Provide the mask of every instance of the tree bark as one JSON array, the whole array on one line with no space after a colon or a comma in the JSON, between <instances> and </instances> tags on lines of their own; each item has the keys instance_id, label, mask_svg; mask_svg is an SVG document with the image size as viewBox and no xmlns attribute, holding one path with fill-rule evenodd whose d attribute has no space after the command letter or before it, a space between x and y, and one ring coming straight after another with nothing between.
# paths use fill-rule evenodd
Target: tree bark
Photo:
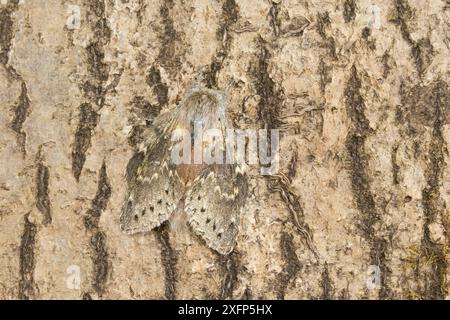
<instances>
[{"instance_id":1,"label":"tree bark","mask_svg":"<svg viewBox=\"0 0 450 320\"><path fill-rule=\"evenodd\" d=\"M303 299L449 299L450 177L448 145L450 140L450 90L449 86L450 8L449 1L381 0L376 5L364 0L313 1L309 0L155 0L71 0L6 0L0 4L0 272L0 299ZM126 190L125 170L156 115L177 104L200 73L206 86L225 92L230 100L226 111L237 129L280 129L280 171L276 176L261 176L258 166L248 166L249 189L236 246L231 254L222 256L209 249L200 238L171 220L149 233L128 236L119 229L119 217Z\"/></svg>"}]
</instances>

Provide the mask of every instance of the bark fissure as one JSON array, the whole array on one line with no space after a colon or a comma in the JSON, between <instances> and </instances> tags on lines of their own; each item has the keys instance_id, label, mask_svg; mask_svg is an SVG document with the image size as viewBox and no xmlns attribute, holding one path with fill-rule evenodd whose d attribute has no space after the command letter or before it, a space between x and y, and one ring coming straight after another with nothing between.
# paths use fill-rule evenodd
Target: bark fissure
<instances>
[{"instance_id":1,"label":"bark fissure","mask_svg":"<svg viewBox=\"0 0 450 320\"><path fill-rule=\"evenodd\" d=\"M399 183L399 172L400 168L397 161L398 145L397 145L393 147L391 155L392 171L393 184L396 185L400 184Z\"/></svg>"},{"instance_id":2,"label":"bark fissure","mask_svg":"<svg viewBox=\"0 0 450 320\"><path fill-rule=\"evenodd\" d=\"M96 230L91 237L91 245L93 249L93 256L92 260L94 268L93 284L91 285L99 297L102 296L106 289L107 280L109 272L109 255L107 251L106 239L106 235L103 231Z\"/></svg>"},{"instance_id":3,"label":"bark fissure","mask_svg":"<svg viewBox=\"0 0 450 320\"><path fill-rule=\"evenodd\" d=\"M324 45L332 59L336 60L337 58L336 47L336 43L333 37L332 36L328 36L326 30L330 27L331 23L331 18L330 20L329 12L325 11L326 12L319 12L317 15L317 20L316 29L318 33L324 41Z\"/></svg>"},{"instance_id":4,"label":"bark fissure","mask_svg":"<svg viewBox=\"0 0 450 320\"><path fill-rule=\"evenodd\" d=\"M175 2L172 0L164 0L159 11L163 29L159 36L159 39L161 43L161 47L155 62L161 66L173 77L181 70L183 53L178 51L183 47L179 44L182 40L182 35L175 27L175 23L173 19L173 13L175 6Z\"/></svg>"},{"instance_id":5,"label":"bark fissure","mask_svg":"<svg viewBox=\"0 0 450 320\"><path fill-rule=\"evenodd\" d=\"M445 141L443 134L444 116L444 109L449 106L442 103L445 96L444 92L446 85L438 80L433 90L434 101L432 101L434 120L428 154L428 165L426 171L427 186L422 190L422 202L424 213L424 219L422 245L426 257L433 257L431 267L432 271L430 283L425 282L426 286L424 294L428 299L444 299L448 290L447 288L446 277L448 265L444 245L434 242L430 235L430 226L440 215L443 219L444 209L440 192L441 181L444 170L446 166L444 157Z\"/></svg>"},{"instance_id":6,"label":"bark fissure","mask_svg":"<svg viewBox=\"0 0 450 320\"><path fill-rule=\"evenodd\" d=\"M392 21L399 26L403 38L409 45L411 49L411 54L415 62L416 68L418 73L422 75L426 68L431 64L434 54L434 50L429 38L423 38L417 41L412 38L407 22L413 15L413 12L406 0L395 0L396 18Z\"/></svg>"},{"instance_id":7,"label":"bark fissure","mask_svg":"<svg viewBox=\"0 0 450 320\"><path fill-rule=\"evenodd\" d=\"M161 109L160 105L154 105L141 96L135 96L132 101L131 118L130 116L129 121L132 125L132 129L128 136L128 141L131 146L135 148L145 139L146 129L152 125L157 115L160 113ZM133 157L137 157L136 153Z\"/></svg>"},{"instance_id":8,"label":"bark fissure","mask_svg":"<svg viewBox=\"0 0 450 320\"><path fill-rule=\"evenodd\" d=\"M257 107L258 119L262 127L269 129L279 128L280 124L279 116L284 100L284 96L282 90L276 88L276 84L272 79L269 72L269 64L271 56L269 50L263 40L259 38L259 48L260 52L257 64L254 68L253 73L255 80L255 86L257 94L261 97Z\"/></svg>"},{"instance_id":9,"label":"bark fissure","mask_svg":"<svg viewBox=\"0 0 450 320\"><path fill-rule=\"evenodd\" d=\"M103 163L100 170L99 177L98 188L95 196L91 204L91 208L87 212L85 218L85 225L87 229L94 229L98 228L98 224L101 214L106 208L112 192L110 183L107 174L105 161Z\"/></svg>"},{"instance_id":10,"label":"bark fissure","mask_svg":"<svg viewBox=\"0 0 450 320\"><path fill-rule=\"evenodd\" d=\"M164 107L168 102L168 95L169 89L167 85L162 81L161 74L159 70L159 69L154 66L152 66L149 71L149 73L146 80L148 85L152 88L153 92L157 98L158 103L160 108Z\"/></svg>"},{"instance_id":11,"label":"bark fissure","mask_svg":"<svg viewBox=\"0 0 450 320\"><path fill-rule=\"evenodd\" d=\"M49 169L41 162L38 163L36 178L36 206L43 216L43 224L46 225L50 224L52 221L49 193L49 178L50 176Z\"/></svg>"},{"instance_id":12,"label":"bark fissure","mask_svg":"<svg viewBox=\"0 0 450 320\"><path fill-rule=\"evenodd\" d=\"M239 263L238 254L234 252L226 256L220 256L219 264L221 265L223 275L220 294L220 299L224 299L231 298L234 290L237 284L238 278L238 267Z\"/></svg>"},{"instance_id":13,"label":"bark fissure","mask_svg":"<svg viewBox=\"0 0 450 320\"><path fill-rule=\"evenodd\" d=\"M220 27L217 31L216 36L217 39L221 44L220 48L216 54L205 75L205 81L208 87L217 87L217 80L218 74L223 67L224 62L228 55L233 39L230 31L234 24L238 21L239 17L239 8L235 1L236 0L225 0L222 7L222 15Z\"/></svg>"},{"instance_id":14,"label":"bark fissure","mask_svg":"<svg viewBox=\"0 0 450 320\"><path fill-rule=\"evenodd\" d=\"M78 181L80 177L82 169L86 160L86 151L90 148L91 144L91 138L99 120L99 116L97 112L93 109L91 104L87 103L83 103L80 108L79 121L78 127L75 134L75 138L74 145L72 153L72 171L75 178Z\"/></svg>"},{"instance_id":15,"label":"bark fissure","mask_svg":"<svg viewBox=\"0 0 450 320\"><path fill-rule=\"evenodd\" d=\"M109 261L109 255L107 250L106 235L99 227L99 220L102 213L106 208L112 192L107 174L105 162L103 162L99 175L98 189L94 198L91 203L91 207L87 212L84 218L84 223L86 228L91 234L91 238L90 242L92 251L93 273L93 282L92 286L97 295L101 297L105 291L108 277L110 272Z\"/></svg>"},{"instance_id":16,"label":"bark fissure","mask_svg":"<svg viewBox=\"0 0 450 320\"><path fill-rule=\"evenodd\" d=\"M329 274L328 266L326 263L322 272L321 278L321 282L322 294L320 298L320 299L325 300L329 300L334 299L334 288L332 280Z\"/></svg>"},{"instance_id":17,"label":"bark fissure","mask_svg":"<svg viewBox=\"0 0 450 320\"><path fill-rule=\"evenodd\" d=\"M327 65L323 59L321 59L319 64L319 68L318 70L320 77L320 87L322 94L325 94L326 86L332 82L332 77L330 73L330 72L332 69L332 67Z\"/></svg>"},{"instance_id":18,"label":"bark fissure","mask_svg":"<svg viewBox=\"0 0 450 320\"><path fill-rule=\"evenodd\" d=\"M3 30L0 34L0 64L3 65L11 79L21 79L20 75L17 72L14 67L9 64L9 55L11 50L12 44L14 37L14 22L13 15L18 9L19 4L19 0L10 0L4 5L3 3L0 9L0 30Z\"/></svg>"},{"instance_id":19,"label":"bark fissure","mask_svg":"<svg viewBox=\"0 0 450 320\"><path fill-rule=\"evenodd\" d=\"M30 112L30 108L31 104L28 94L28 90L26 85L24 81L22 81L21 86L21 93L15 108L14 117L12 122L11 127L16 134L17 140L22 153L25 157L26 153L26 134L23 130L23 125L27 118Z\"/></svg>"},{"instance_id":20,"label":"bark fissure","mask_svg":"<svg viewBox=\"0 0 450 320\"><path fill-rule=\"evenodd\" d=\"M352 126L345 143L350 159L350 170L352 189L360 215L358 226L361 231L363 236L370 246L370 263L379 267L382 273L382 289L381 296L387 291L386 278L387 268L385 262L385 255L387 248L387 241L378 236L374 225L381 220L377 210L376 205L370 184L370 176L367 170L369 166L368 156L365 147L366 140L372 131L369 125L369 121L365 116L365 104L361 92L361 82L358 75L356 67L352 65L351 74L344 93L347 112L352 122Z\"/></svg>"},{"instance_id":21,"label":"bark fissure","mask_svg":"<svg viewBox=\"0 0 450 320\"><path fill-rule=\"evenodd\" d=\"M19 292L19 299L23 300L27 300L34 297L35 289L34 275L35 263L35 247L36 241L37 229L36 225L29 221L29 214L26 214L24 220L24 230L21 239L19 259L20 257L20 269Z\"/></svg>"},{"instance_id":22,"label":"bark fissure","mask_svg":"<svg viewBox=\"0 0 450 320\"><path fill-rule=\"evenodd\" d=\"M143 15L147 6L147 5L144 0L138 0L138 8L136 12L137 14L138 24L141 25L142 25L143 19Z\"/></svg>"},{"instance_id":23,"label":"bark fissure","mask_svg":"<svg viewBox=\"0 0 450 320\"><path fill-rule=\"evenodd\" d=\"M161 261L164 269L165 275L165 295L166 299L171 300L176 299L176 292L177 272L176 268L177 262L177 257L176 253L172 247L170 243L169 228L169 224L165 221L156 231L156 235L161 247Z\"/></svg>"},{"instance_id":24,"label":"bark fissure","mask_svg":"<svg viewBox=\"0 0 450 320\"><path fill-rule=\"evenodd\" d=\"M279 299L284 300L287 288L293 279L295 279L302 266L296 254L292 235L286 233L282 233L280 241L280 248L282 256L284 262L283 271L278 275L277 282L276 296L278 300Z\"/></svg>"},{"instance_id":25,"label":"bark fissure","mask_svg":"<svg viewBox=\"0 0 450 320\"><path fill-rule=\"evenodd\" d=\"M86 154L91 145L91 140L93 132L97 125L99 118L98 111L103 108L108 90L105 85L109 78L109 67L105 61L105 51L104 47L109 43L112 32L108 25L108 20L106 14L105 0L94 0L89 3L89 13L88 18L92 34L92 38L86 49L86 54L88 77L81 86L82 91L87 101L86 103L81 104L80 109L79 123L76 131L72 154L72 171L75 178L78 182L86 159Z\"/></svg>"},{"instance_id":26,"label":"bark fissure","mask_svg":"<svg viewBox=\"0 0 450 320\"><path fill-rule=\"evenodd\" d=\"M343 14L345 22L348 23L355 20L356 14L356 8L357 8L355 0L345 0L344 5Z\"/></svg>"},{"instance_id":27,"label":"bark fissure","mask_svg":"<svg viewBox=\"0 0 450 320\"><path fill-rule=\"evenodd\" d=\"M274 34L277 38L279 36L280 32L281 22L278 16L279 12L280 3L272 2L272 5L269 11L270 23L271 26Z\"/></svg>"}]
</instances>

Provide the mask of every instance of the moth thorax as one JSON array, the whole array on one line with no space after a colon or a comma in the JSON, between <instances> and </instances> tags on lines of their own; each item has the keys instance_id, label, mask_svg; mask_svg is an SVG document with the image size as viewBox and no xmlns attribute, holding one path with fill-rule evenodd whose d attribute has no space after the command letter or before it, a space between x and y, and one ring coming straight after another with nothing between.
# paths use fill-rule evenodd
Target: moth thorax
<instances>
[{"instance_id":1,"label":"moth thorax","mask_svg":"<svg viewBox=\"0 0 450 320\"><path fill-rule=\"evenodd\" d=\"M186 104L186 109L196 114L201 114L199 115L208 114L212 112L215 112L219 105L219 102L215 96L209 93L205 92L195 92L187 99Z\"/></svg>"},{"instance_id":2,"label":"moth thorax","mask_svg":"<svg viewBox=\"0 0 450 320\"><path fill-rule=\"evenodd\" d=\"M186 101L183 106L181 112L181 121L184 122L184 126L188 129L194 123L200 124L205 129L213 128L218 127L219 118L222 118L222 114L223 112L220 108L220 104L217 97L211 93L202 91L193 93Z\"/></svg>"}]
</instances>

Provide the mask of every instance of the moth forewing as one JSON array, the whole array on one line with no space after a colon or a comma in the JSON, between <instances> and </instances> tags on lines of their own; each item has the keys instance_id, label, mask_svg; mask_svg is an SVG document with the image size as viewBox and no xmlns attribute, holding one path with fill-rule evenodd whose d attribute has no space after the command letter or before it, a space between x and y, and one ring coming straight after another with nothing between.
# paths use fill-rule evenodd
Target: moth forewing
<instances>
[{"instance_id":1,"label":"moth forewing","mask_svg":"<svg viewBox=\"0 0 450 320\"><path fill-rule=\"evenodd\" d=\"M236 174L236 165L223 164L225 165L209 165L199 178L195 180L192 187L188 190L185 203L185 208L188 218L189 224L195 233L204 239L207 245L221 254L228 254L234 248L239 229L240 219L240 211L244 202L239 196L240 190L246 181L239 183L240 182Z\"/></svg>"},{"instance_id":2,"label":"moth forewing","mask_svg":"<svg viewBox=\"0 0 450 320\"><path fill-rule=\"evenodd\" d=\"M149 231L158 226L168 219L177 206L183 195L183 186L176 171L176 166L170 160L170 156L172 145L169 134L173 125L173 121L168 121L165 128L160 128L159 138L155 141L148 141L148 144L140 154L139 158L133 157L128 166L127 174L134 176L128 178L128 190L124 205L123 204L120 220L120 225L121 229L130 234Z\"/></svg>"}]
</instances>

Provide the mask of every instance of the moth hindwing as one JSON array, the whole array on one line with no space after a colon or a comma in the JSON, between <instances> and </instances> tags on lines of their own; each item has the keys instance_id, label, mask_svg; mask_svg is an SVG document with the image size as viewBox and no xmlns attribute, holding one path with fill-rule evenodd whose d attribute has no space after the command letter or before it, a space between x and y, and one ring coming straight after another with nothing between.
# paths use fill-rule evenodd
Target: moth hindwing
<instances>
[{"instance_id":1,"label":"moth hindwing","mask_svg":"<svg viewBox=\"0 0 450 320\"><path fill-rule=\"evenodd\" d=\"M228 122L225 115L224 98L219 92L204 88L194 87L189 90L175 112L171 121L154 121L158 123L167 123L166 127L154 142L146 141L147 147L142 148L144 152L132 158L129 163L128 194L122 210L120 221L122 229L130 233L149 231L170 218L180 202L184 199L184 209L187 215L188 222L194 233L202 237L209 247L224 255L230 253L235 246L240 218L240 210L244 202L247 185L245 176L238 171L239 167L233 163L217 163L205 162L193 164L196 158L194 145L189 144L187 151L191 162L176 165L171 154L174 149L176 128L191 132L188 136L189 143L196 139L202 139L193 128L197 125L201 126L201 132L211 129L220 131L219 137L225 138ZM224 153L224 138L219 148L211 148L216 157L218 153ZM200 145L205 145L203 139ZM183 149L184 155L187 149Z\"/></svg>"}]
</instances>

